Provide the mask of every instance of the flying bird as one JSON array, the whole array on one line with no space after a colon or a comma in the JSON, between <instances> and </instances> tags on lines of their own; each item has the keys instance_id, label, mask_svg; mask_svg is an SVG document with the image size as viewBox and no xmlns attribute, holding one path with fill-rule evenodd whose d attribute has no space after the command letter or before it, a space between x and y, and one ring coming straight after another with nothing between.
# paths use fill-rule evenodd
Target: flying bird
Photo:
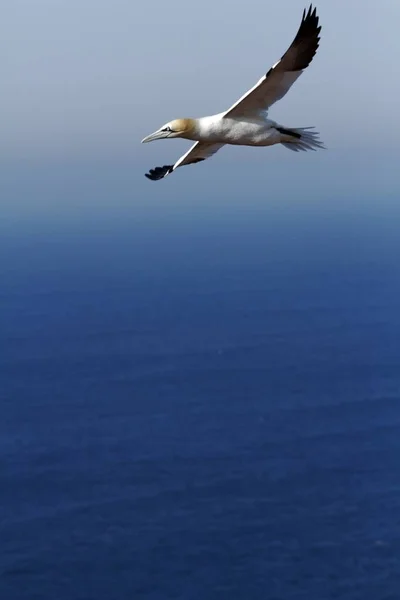
<instances>
[{"instance_id":1,"label":"flying bird","mask_svg":"<svg viewBox=\"0 0 400 600\"><path fill-rule=\"evenodd\" d=\"M293 84L312 61L319 45L320 26L316 10L311 4L308 11L304 10L301 23L293 42L285 53L258 82L225 112L201 118L184 118L171 121L141 141L144 143L161 139L182 138L195 141L194 145L172 165L166 165L152 169L144 175L151 180L161 180L179 167L203 161L212 156L225 145L268 146L281 143L285 147L296 152L300 150L313 150L324 147L317 132L310 131L311 127L295 128L285 127L267 118L269 108L286 94Z\"/></svg>"}]
</instances>

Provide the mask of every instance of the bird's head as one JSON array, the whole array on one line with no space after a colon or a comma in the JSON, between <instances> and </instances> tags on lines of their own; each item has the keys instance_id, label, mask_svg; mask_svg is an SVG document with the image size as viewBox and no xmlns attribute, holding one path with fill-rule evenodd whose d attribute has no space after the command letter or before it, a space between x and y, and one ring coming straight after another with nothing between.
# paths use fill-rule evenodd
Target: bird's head
<instances>
[{"instance_id":1,"label":"bird's head","mask_svg":"<svg viewBox=\"0 0 400 600\"><path fill-rule=\"evenodd\" d=\"M161 139L172 138L176 138L195 139L192 137L196 129L196 123L195 119L184 118L186 119L177 119L165 124L159 129L153 133L145 137L141 143L145 143Z\"/></svg>"}]
</instances>

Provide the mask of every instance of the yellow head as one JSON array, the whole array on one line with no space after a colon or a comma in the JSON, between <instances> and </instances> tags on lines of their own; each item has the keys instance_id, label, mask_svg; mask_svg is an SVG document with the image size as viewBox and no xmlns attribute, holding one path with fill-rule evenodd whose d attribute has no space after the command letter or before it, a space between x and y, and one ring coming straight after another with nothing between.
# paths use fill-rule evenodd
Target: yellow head
<instances>
[{"instance_id":1,"label":"yellow head","mask_svg":"<svg viewBox=\"0 0 400 600\"><path fill-rule=\"evenodd\" d=\"M193 136L196 130L196 119L184 118L186 119L177 119L165 124L158 130L143 139L141 143L146 143L154 140L170 138L177 138L194 139Z\"/></svg>"}]
</instances>

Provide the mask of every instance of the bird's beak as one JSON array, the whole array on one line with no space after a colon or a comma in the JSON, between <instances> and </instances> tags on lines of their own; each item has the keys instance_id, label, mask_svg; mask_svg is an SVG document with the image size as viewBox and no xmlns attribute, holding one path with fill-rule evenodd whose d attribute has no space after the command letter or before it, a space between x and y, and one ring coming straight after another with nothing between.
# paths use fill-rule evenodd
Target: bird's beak
<instances>
[{"instance_id":1,"label":"bird's beak","mask_svg":"<svg viewBox=\"0 0 400 600\"><path fill-rule=\"evenodd\" d=\"M155 132L142 139L141 143L146 143L160 139L166 138L169 136L169 132L161 131L159 130Z\"/></svg>"}]
</instances>

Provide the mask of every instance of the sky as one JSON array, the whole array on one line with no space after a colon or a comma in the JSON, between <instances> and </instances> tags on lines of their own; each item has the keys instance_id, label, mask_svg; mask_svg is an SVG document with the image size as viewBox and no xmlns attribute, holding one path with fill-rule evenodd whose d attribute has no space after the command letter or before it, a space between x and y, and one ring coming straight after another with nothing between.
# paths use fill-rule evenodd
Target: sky
<instances>
[{"instance_id":1,"label":"sky","mask_svg":"<svg viewBox=\"0 0 400 600\"><path fill-rule=\"evenodd\" d=\"M255 203L278 202L288 197L293 207L300 201L319 202L322 195L330 205L363 199L391 195L397 198L400 188L398 175L400 122L398 116L400 89L396 57L400 56L400 0L319 0L316 4L322 27L321 44L315 59L285 97L271 108L270 117L287 126L315 126L329 150L312 153L292 153L281 147L263 149L227 147L207 162L180 171L160 182L149 182L143 174L154 166L173 163L191 144L185 140L163 141L142 145L139 140L173 118L213 114L229 107L277 61L292 41L307 3L300 0L250 0L235 4L226 0L206 0L193 6L185 0L152 0L151 4L140 0L6 0L2 5L0 28L0 55L2 86L0 125L0 196L5 213L16 222L27 215L60 219L66 210L82 219L82 210L92 217L94 205L123 214L133 205L148 211L154 201L159 212L161 199L168 199L163 216L174 207L181 213L191 210L196 197L199 205L231 204L235 196L239 208L250 194Z\"/></svg>"},{"instance_id":2,"label":"sky","mask_svg":"<svg viewBox=\"0 0 400 600\"><path fill-rule=\"evenodd\" d=\"M224 110L246 91L284 52L294 37L306 2L295 0L275 2L252 0L236 4L223 0L207 0L192 6L183 0L155 0L151 2L124 0L6 0L2 6L0 45L2 80L2 107L0 145L0 158L102 155L124 154L150 157L157 151L154 145L140 146L140 139L170 119L183 116L200 116ZM359 148L376 146L381 149L396 147L400 126L397 116L400 88L396 57L400 55L400 38L398 34L400 7L398 0L319 0L316 4L322 26L321 44L316 58L285 98L270 111L271 117L287 125L316 125L329 147Z\"/></svg>"}]
</instances>

